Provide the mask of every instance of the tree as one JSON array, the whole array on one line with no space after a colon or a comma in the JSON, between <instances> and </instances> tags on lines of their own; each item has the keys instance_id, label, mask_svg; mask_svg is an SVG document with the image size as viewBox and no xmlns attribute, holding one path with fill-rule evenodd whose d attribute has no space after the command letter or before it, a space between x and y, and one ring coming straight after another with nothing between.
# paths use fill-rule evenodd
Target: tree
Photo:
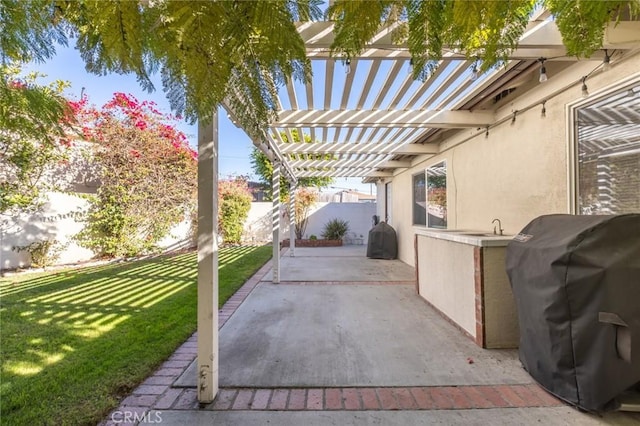
<instances>
[{"instance_id":1,"label":"tree","mask_svg":"<svg viewBox=\"0 0 640 426\"><path fill-rule=\"evenodd\" d=\"M295 209L295 233L297 239L302 239L306 230L308 222L308 217L311 209L318 199L318 191L312 188L303 187L296 190L294 207ZM285 201L289 201L288 195ZM287 215L289 214L287 209Z\"/></svg>"},{"instance_id":2,"label":"tree","mask_svg":"<svg viewBox=\"0 0 640 426\"><path fill-rule=\"evenodd\" d=\"M554 17L570 56L588 57L602 47L606 24L627 15L636 16L640 11L640 0L515 0L505 1L485 0L463 1L448 0L436 1L406 0L388 0L372 2L365 0L336 0L328 12L329 18L336 21L334 42L331 48L335 54L345 57L353 57L362 52L367 42L383 27L393 27L396 41L406 43L411 54L414 77L425 79L435 70L446 49L459 51L470 60L476 60L478 71L484 71L506 61L509 55L516 47L533 13L541 7L548 9Z\"/></svg>"},{"instance_id":3,"label":"tree","mask_svg":"<svg viewBox=\"0 0 640 426\"><path fill-rule=\"evenodd\" d=\"M271 191L273 171L273 164L263 152L254 146L251 155L251 162L253 170L258 176L267 193L271 198ZM298 187L312 187L320 189L327 187L333 183L332 177L304 177L298 179ZM331 154L323 154L303 153L297 154L287 154L291 160L316 160L331 159ZM280 186L280 196L281 200L285 200L288 196L289 192L289 187L285 177L281 175ZM294 129L290 132L294 143L302 143L297 129ZM289 138L286 132L281 132L280 136L285 143L289 143ZM303 134L304 143L313 143L309 134Z\"/></svg>"},{"instance_id":4,"label":"tree","mask_svg":"<svg viewBox=\"0 0 640 426\"><path fill-rule=\"evenodd\" d=\"M171 227L184 219L186 214L195 205L197 180L196 162L197 154L188 146L186 136L167 123L172 118L158 112L152 102L140 102L132 96L116 92L113 98L99 110L87 105L86 98L72 104L79 117L85 137L94 142L93 158L98 168L100 184L96 197L91 203L86 226L78 236L80 243L103 257L130 256L154 250L155 244L167 234Z\"/></svg>"},{"instance_id":5,"label":"tree","mask_svg":"<svg viewBox=\"0 0 640 426\"><path fill-rule=\"evenodd\" d=\"M220 180L218 183L218 197L219 201L218 224L218 228L224 239L224 243L235 244L240 244L244 225L251 207L252 195L248 187L246 178L238 177L240 178Z\"/></svg>"},{"instance_id":6,"label":"tree","mask_svg":"<svg viewBox=\"0 0 640 426\"><path fill-rule=\"evenodd\" d=\"M55 54L55 43L66 43L72 35L89 71L99 74L111 72L136 74L141 84L149 90L154 89L148 77L159 69L162 73L164 89L176 113L185 113L188 118L208 120L213 109L224 101L232 107L241 125L252 134L275 120L277 106L277 89L290 78L306 83L312 74L304 43L293 22L322 19L321 0L223 1L104 1L4 0L0 3L1 28L0 35L0 60L43 60ZM484 0L466 1L444 0L336 0L327 15L336 21L333 56L352 57L363 51L367 42L380 29L393 25L397 41L406 41L413 60L414 76L426 78L447 49L458 49L470 59L479 59L479 70L485 70L505 60L525 30L528 19L538 7L548 8L554 16L570 55L588 56L601 47L606 23L629 14L634 17L640 11L640 0L514 0L506 1Z\"/></svg>"},{"instance_id":7,"label":"tree","mask_svg":"<svg viewBox=\"0 0 640 426\"><path fill-rule=\"evenodd\" d=\"M291 77L307 83L311 74L311 65L306 56L304 43L293 22L321 18L320 0L234 1L114 1L106 2L93 0L77 1L38 0L27 2L16 0L3 0L0 4L2 27L0 34L0 59L43 60L52 57L55 52L55 42L65 44L73 37L89 71L98 74L115 73L135 73L143 87L153 90L149 75L161 70L164 89L175 112L191 119L210 119L212 109L226 100L245 128L255 129L256 122L263 125L275 119L277 87Z\"/></svg>"},{"instance_id":8,"label":"tree","mask_svg":"<svg viewBox=\"0 0 640 426\"><path fill-rule=\"evenodd\" d=\"M40 75L32 73L20 79L20 67L9 65L2 65L0 76L0 214L11 214L38 207L44 199L44 191L58 189L50 174L66 157L69 144L68 135L71 130L72 118L67 100L61 95L67 84L59 81L46 86L39 85L35 82Z\"/></svg>"}]
</instances>

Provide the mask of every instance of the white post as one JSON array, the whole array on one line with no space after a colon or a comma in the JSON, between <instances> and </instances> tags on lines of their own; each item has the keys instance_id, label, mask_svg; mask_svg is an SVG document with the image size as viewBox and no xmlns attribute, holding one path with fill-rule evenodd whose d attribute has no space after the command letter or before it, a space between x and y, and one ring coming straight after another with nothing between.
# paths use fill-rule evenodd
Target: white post
<instances>
[{"instance_id":1,"label":"white post","mask_svg":"<svg viewBox=\"0 0 640 426\"><path fill-rule=\"evenodd\" d=\"M198 233L197 237L198 251L197 306L197 326L198 334L197 343L198 399L200 403L209 403L213 401L218 391L218 255L217 232L218 190L218 117L217 110L213 111L211 123L205 124L199 121L198 126Z\"/></svg>"},{"instance_id":2,"label":"white post","mask_svg":"<svg viewBox=\"0 0 640 426\"><path fill-rule=\"evenodd\" d=\"M382 221L386 221L385 215L386 209L390 209L392 206L386 206L387 201L386 194L386 187L384 182L381 178L376 181L376 192L377 190L376 199L376 214L380 219Z\"/></svg>"},{"instance_id":3,"label":"white post","mask_svg":"<svg viewBox=\"0 0 640 426\"><path fill-rule=\"evenodd\" d=\"M273 276L272 281L274 283L280 283L280 186L281 166L278 161L273 161L272 188L273 205L272 214L273 238L272 236L273 244L273 257L272 261L273 263L272 272Z\"/></svg>"},{"instance_id":4,"label":"white post","mask_svg":"<svg viewBox=\"0 0 640 426\"><path fill-rule=\"evenodd\" d=\"M290 187L289 208L289 215L290 221L289 225L290 231L290 257L295 257L295 242L296 238L295 227L295 204L296 188L296 184L292 183Z\"/></svg>"}]
</instances>

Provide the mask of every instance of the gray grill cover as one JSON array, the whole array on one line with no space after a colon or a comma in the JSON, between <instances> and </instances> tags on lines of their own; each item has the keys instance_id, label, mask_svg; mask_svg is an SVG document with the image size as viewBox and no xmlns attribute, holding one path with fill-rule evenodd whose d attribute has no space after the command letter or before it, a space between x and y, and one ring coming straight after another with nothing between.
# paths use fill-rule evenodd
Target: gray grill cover
<instances>
[{"instance_id":1,"label":"gray grill cover","mask_svg":"<svg viewBox=\"0 0 640 426\"><path fill-rule=\"evenodd\" d=\"M380 222L369 231L368 239L367 254L367 258L386 259L396 259L397 255L397 245L396 232L391 226L384 222Z\"/></svg>"},{"instance_id":2,"label":"gray grill cover","mask_svg":"<svg viewBox=\"0 0 640 426\"><path fill-rule=\"evenodd\" d=\"M640 214L613 216L588 216L556 215L542 216L529 223L507 247L506 266L518 310L520 333L519 358L530 375L551 393L568 402L588 411L605 411L615 409L620 405L615 399L622 393L640 382Z\"/></svg>"}]
</instances>

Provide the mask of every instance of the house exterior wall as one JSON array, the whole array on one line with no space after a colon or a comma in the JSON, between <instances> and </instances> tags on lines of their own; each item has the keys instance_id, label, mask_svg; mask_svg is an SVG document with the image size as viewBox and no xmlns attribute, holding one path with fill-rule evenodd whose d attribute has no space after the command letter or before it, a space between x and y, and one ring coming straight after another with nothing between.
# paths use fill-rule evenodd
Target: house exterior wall
<instances>
[{"instance_id":1,"label":"house exterior wall","mask_svg":"<svg viewBox=\"0 0 640 426\"><path fill-rule=\"evenodd\" d=\"M533 218L545 214L570 213L570 188L573 184L569 176L569 133L567 105L581 100L581 77L592 71L598 64L593 61L579 62L557 75L551 75L546 83L533 85L532 89L517 97L496 112L496 118L506 120L489 131L489 136L485 137L485 129L463 130L440 143L440 154L431 157L423 156L413 161L412 167L393 176L393 217L399 243L399 258L407 264L414 265L414 235L417 228L412 225L412 176L443 160L447 161L447 184L448 228L493 231L493 218L500 218L505 234L516 234ZM613 66L609 72L595 71L587 80L590 96L597 97L598 91L605 90L623 80L635 76L640 68L640 54L636 54ZM546 117L542 119L540 103L546 99ZM521 111L512 125L510 118L515 110ZM574 85L563 90L568 83Z\"/></svg>"}]
</instances>

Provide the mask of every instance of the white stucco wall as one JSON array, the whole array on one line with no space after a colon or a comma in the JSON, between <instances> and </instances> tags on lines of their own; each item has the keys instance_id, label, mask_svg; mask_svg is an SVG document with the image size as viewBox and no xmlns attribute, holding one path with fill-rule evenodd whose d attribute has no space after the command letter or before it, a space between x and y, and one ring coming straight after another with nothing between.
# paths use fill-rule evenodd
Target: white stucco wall
<instances>
[{"instance_id":1,"label":"white stucco wall","mask_svg":"<svg viewBox=\"0 0 640 426\"><path fill-rule=\"evenodd\" d=\"M70 238L80 231L83 225L73 217L67 215L84 211L87 207L87 201L77 196L64 193L53 192L48 195L48 199L41 211L34 214L22 215L10 219L2 240L1 251L2 249L2 269L9 269L25 267L30 264L30 254L25 251L18 252L11 248L25 246L34 242L55 239L65 247L56 263L61 264L87 260L94 256L90 250L80 247Z\"/></svg>"},{"instance_id":2,"label":"white stucco wall","mask_svg":"<svg viewBox=\"0 0 640 426\"><path fill-rule=\"evenodd\" d=\"M569 143L567 105L581 100L580 79L595 67L597 62L581 62L556 75L551 75L547 83L534 85L531 89L497 111L496 116L507 120L491 130L486 138L484 129L464 130L440 143L441 153L430 158L423 156L413 161L412 167L396 174L393 178L393 219L399 242L399 258L410 265L414 264L412 212L412 175L446 159L448 176L447 184L448 228L493 231L492 219L500 218L506 234L515 234L534 218L543 214L569 213L569 202L568 149ZM588 78L590 97L637 73L640 68L640 53L616 65L608 73L596 72ZM539 103L546 99L546 117L542 118ZM512 125L509 119L513 110L524 111L517 114L516 122ZM574 86L554 95L562 86L575 82ZM524 112L530 104L535 106Z\"/></svg>"},{"instance_id":3,"label":"white stucco wall","mask_svg":"<svg viewBox=\"0 0 640 426\"><path fill-rule=\"evenodd\" d=\"M309 221L305 233L306 238L315 234L320 240L325 224L332 219L338 218L349 222L349 232L353 232L358 238L361 234L365 245L368 238L368 233L372 226L372 218L376 213L376 203L353 203L319 202L314 205L309 215ZM245 242L264 242L271 241L272 236L271 219L272 202L253 202L251 207L247 221L245 222L243 238ZM289 219L281 214L281 227L280 240L289 239ZM281 212L288 208L283 204Z\"/></svg>"},{"instance_id":4,"label":"white stucco wall","mask_svg":"<svg viewBox=\"0 0 640 426\"><path fill-rule=\"evenodd\" d=\"M372 226L372 218L376 213L376 203L318 203L310 214L305 236L315 235L320 239L326 223L333 219L339 219L346 220L349 224L349 232L355 233L358 237L362 236L364 243L368 241L368 233Z\"/></svg>"},{"instance_id":5,"label":"white stucco wall","mask_svg":"<svg viewBox=\"0 0 640 426\"><path fill-rule=\"evenodd\" d=\"M88 204L87 200L79 196L67 193L52 192L47 194L47 201L38 213L30 214L25 214L12 218L7 218L0 246L1 256L0 264L2 269L11 269L29 267L31 260L28 251L15 251L12 247L24 247L33 242L56 239L64 248L55 264L68 264L86 261L94 257L92 250L81 247L71 238L83 229L84 223L72 214L86 211ZM172 228L167 236L159 242L158 246L166 250L181 248L193 244L190 235L190 223L188 219Z\"/></svg>"}]
</instances>

